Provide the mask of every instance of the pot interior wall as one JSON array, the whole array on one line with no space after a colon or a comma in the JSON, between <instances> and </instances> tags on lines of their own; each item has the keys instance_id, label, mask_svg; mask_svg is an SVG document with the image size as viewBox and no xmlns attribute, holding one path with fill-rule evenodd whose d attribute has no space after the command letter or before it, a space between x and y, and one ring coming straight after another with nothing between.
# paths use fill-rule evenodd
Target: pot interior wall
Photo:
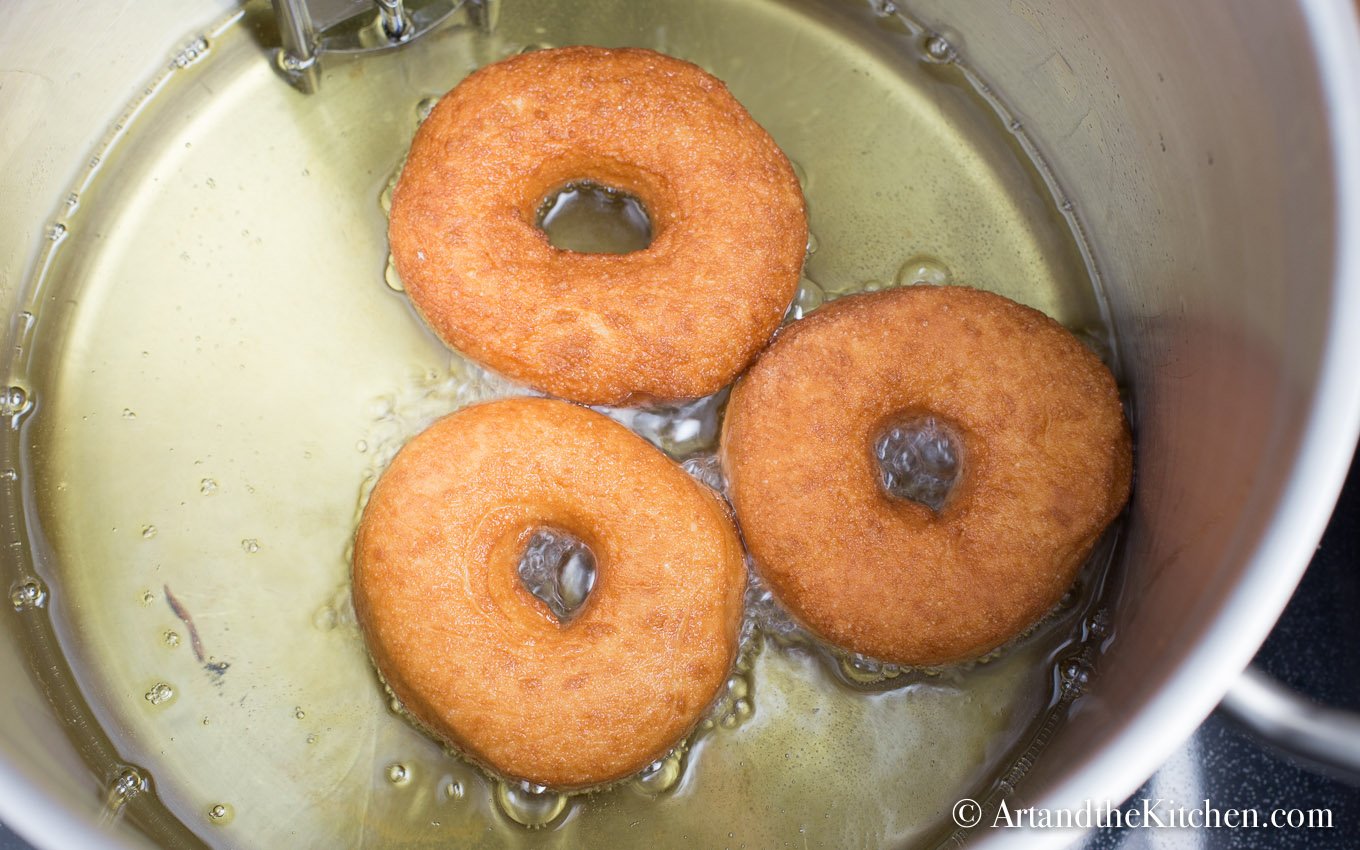
<instances>
[{"instance_id":1,"label":"pot interior wall","mask_svg":"<svg viewBox=\"0 0 1360 850\"><path fill-rule=\"evenodd\" d=\"M1050 0L976 6L924 0L912 7L943 32L959 34L959 49L1021 120L1049 162L1087 230L1123 357L1123 376L1135 401L1137 474L1132 514L1122 555L1124 583L1112 646L1095 683L1020 791L1023 798L1039 799L1127 726L1175 680L1234 592L1248 579L1249 557L1273 519L1308 421L1333 302L1334 203L1326 107L1299 10L1277 3L1216 4L1085 2ZM1245 662L1275 619L1284 598L1264 597L1240 621L1239 664ZM1181 680L1190 725L1217 700ZM1275 590L1292 588L1301 565L1280 564ZM1143 777L1126 776L1116 793L1129 793Z\"/></svg>"}]
</instances>

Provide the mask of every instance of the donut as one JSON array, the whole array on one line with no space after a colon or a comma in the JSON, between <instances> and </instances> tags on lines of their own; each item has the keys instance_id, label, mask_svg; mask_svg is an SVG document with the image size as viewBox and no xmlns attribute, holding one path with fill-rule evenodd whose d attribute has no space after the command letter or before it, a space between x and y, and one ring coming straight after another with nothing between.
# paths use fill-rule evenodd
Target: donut
<instances>
[{"instance_id":1,"label":"donut","mask_svg":"<svg viewBox=\"0 0 1360 850\"><path fill-rule=\"evenodd\" d=\"M412 304L442 340L493 370L552 395L592 405L701 397L727 386L767 343L796 292L807 243L806 217L799 183L785 155L720 82L694 65L649 50L569 47L521 54L477 70L442 98L419 129L392 197L389 236L394 263ZM653 236L647 248L625 254L580 253L554 248L535 223L542 204L561 188L588 182L630 194L646 207Z\"/></svg>"},{"instance_id":2,"label":"donut","mask_svg":"<svg viewBox=\"0 0 1360 850\"><path fill-rule=\"evenodd\" d=\"M367 647L384 681L417 724L498 775L561 789L588 787L631 775L661 757L687 733L723 686L736 654L746 574L743 549L724 503L658 450L602 414L562 401L525 398L484 403L447 415L405 445L382 475L365 506L356 536L352 580L354 606ZM522 583L516 565L540 529L563 531L583 542L595 559L595 584L573 617L562 621Z\"/></svg>"},{"instance_id":3,"label":"donut","mask_svg":"<svg viewBox=\"0 0 1360 850\"><path fill-rule=\"evenodd\" d=\"M784 330L732 391L721 436L721 456L738 522L759 573L779 600L812 632L841 648L899 665L934 666L975 659L1027 630L1060 600L1101 533L1127 502L1131 479L1131 441L1114 378L1100 360L1060 325L1041 313L994 294L962 287L915 286L840 299ZM955 444L958 472L938 511L885 489L875 448L884 432L929 418Z\"/></svg>"}]
</instances>

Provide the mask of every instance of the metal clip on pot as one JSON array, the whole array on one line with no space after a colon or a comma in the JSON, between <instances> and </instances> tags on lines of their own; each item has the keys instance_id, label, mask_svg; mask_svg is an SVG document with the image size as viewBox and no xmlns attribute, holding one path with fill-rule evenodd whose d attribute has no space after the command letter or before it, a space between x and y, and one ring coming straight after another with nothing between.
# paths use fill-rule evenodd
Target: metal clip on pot
<instances>
[{"instance_id":1,"label":"metal clip on pot","mask_svg":"<svg viewBox=\"0 0 1360 850\"><path fill-rule=\"evenodd\" d=\"M305 93L313 93L320 87L319 60L324 53L357 54L383 51L400 47L436 27L463 8L478 18L485 13L481 0L346 0L338 4L332 2L325 18L314 16L307 0L272 0L278 23L281 46L276 55L277 69L296 87Z\"/></svg>"}]
</instances>

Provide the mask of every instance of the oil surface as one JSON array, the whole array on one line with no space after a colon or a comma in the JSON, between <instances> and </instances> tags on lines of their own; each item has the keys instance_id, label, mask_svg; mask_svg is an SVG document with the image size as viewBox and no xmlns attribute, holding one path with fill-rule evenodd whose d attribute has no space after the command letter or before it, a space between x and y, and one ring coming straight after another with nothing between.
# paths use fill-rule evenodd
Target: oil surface
<instances>
[{"instance_id":1,"label":"oil surface","mask_svg":"<svg viewBox=\"0 0 1360 850\"><path fill-rule=\"evenodd\" d=\"M1094 567L1058 613L1024 640L970 669L902 671L832 654L806 639L755 585L747 656L700 732L633 782L570 799L498 784L422 735L393 710L368 660L346 595L351 538L363 497L396 448L437 417L467 403L521 391L450 352L428 333L401 293L384 284L386 215L380 200L427 103L478 66L532 47L581 43L648 46L695 62L722 79L797 165L810 209L810 257L791 321L838 295L897 284L965 282L1040 308L1073 329L1099 329L1100 310L1075 243L1047 188L1000 121L912 26L854 2L818 5L755 0L676 0L669 2L506 0L493 8L494 28L456 25L390 54L327 63L320 94L303 97L276 77L245 19L212 35L139 111L64 219L43 285L23 398L6 397L6 413L23 408L29 462L20 471L33 503L35 575L11 589L16 616L50 615L85 699L128 767L109 775L116 800L152 794L205 844L223 847L885 846L934 841L948 830L949 805L962 796L983 797L1089 668L1090 603L1100 584ZM671 453L702 481L722 487L712 456L723 395L669 408L606 411Z\"/></svg>"}]
</instances>

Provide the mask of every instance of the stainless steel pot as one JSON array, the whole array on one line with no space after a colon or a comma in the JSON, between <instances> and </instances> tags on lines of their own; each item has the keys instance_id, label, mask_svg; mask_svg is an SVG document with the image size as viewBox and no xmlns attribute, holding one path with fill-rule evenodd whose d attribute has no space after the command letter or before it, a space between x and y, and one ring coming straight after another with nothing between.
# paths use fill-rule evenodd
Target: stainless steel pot
<instances>
[{"instance_id":1,"label":"stainless steel pot","mask_svg":"<svg viewBox=\"0 0 1360 850\"><path fill-rule=\"evenodd\" d=\"M1115 643L1094 686L1018 792L1017 804L1076 809L1085 801L1121 800L1135 789L1230 690L1282 609L1309 559L1345 474L1360 422L1360 42L1354 6L1343 1L1227 2L1019 0L1006 5L912 0L911 12L948 38L1024 124L1078 210L1103 277L1137 407L1138 487L1124 553L1126 564ZM229 11L229 0L149 0L130 7L17 0L7 4L0 28L0 223L0 301L13 306L62 193L127 99L193 31ZM12 639L0 644L0 680L6 683L0 720L0 818L41 847L143 846L146 840L130 829L102 829L83 763ZM983 841L1052 844L1071 840L1071 833L1006 831L982 836Z\"/></svg>"}]
</instances>

